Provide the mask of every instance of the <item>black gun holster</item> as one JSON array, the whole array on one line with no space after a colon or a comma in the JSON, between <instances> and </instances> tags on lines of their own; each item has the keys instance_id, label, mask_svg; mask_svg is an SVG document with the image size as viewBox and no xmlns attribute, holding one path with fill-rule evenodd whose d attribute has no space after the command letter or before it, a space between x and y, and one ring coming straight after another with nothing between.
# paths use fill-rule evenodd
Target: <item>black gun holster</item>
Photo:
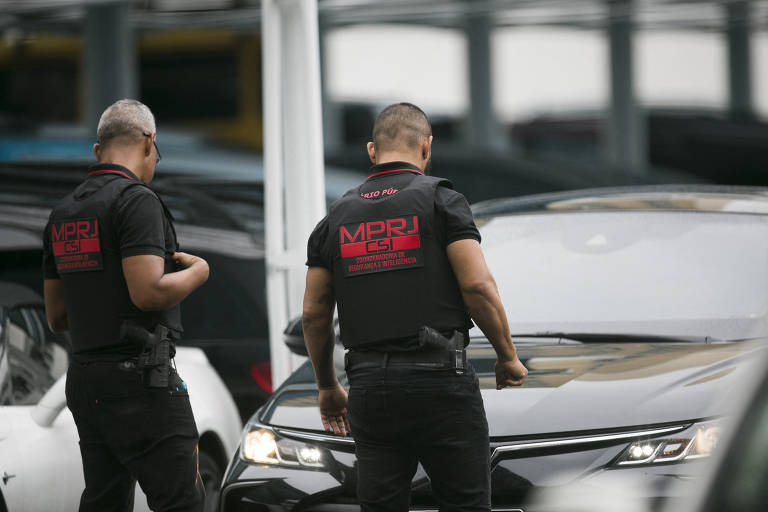
<instances>
[{"instance_id":1,"label":"black gun holster","mask_svg":"<svg viewBox=\"0 0 768 512\"><path fill-rule=\"evenodd\" d=\"M142 350L138 357L137 368L142 374L145 387L156 388L167 388L169 384L170 361L173 349L171 343L170 332L168 328L159 324L155 328L153 333L131 322L125 321L122 325L120 331L121 340L136 343L142 346Z\"/></svg>"},{"instance_id":2,"label":"black gun holster","mask_svg":"<svg viewBox=\"0 0 768 512\"><path fill-rule=\"evenodd\" d=\"M420 348L426 350L447 351L452 365L457 374L462 374L467 370L466 361L465 338L463 333L459 331L454 331L449 339L440 332L428 326L422 326L419 331L418 339Z\"/></svg>"}]
</instances>

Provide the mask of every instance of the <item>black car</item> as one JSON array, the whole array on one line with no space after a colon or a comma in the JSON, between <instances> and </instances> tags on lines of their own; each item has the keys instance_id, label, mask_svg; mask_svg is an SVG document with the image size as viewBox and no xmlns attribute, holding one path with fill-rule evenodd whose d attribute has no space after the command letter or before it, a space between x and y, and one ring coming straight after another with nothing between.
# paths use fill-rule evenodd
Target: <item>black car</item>
<instances>
[{"instance_id":1,"label":"black car","mask_svg":"<svg viewBox=\"0 0 768 512\"><path fill-rule=\"evenodd\" d=\"M520 358L530 371L524 387L495 390L494 352L479 330L473 329L467 356L478 373L490 429L493 511L533 510L530 499L537 489L575 484L608 489L618 474L648 488L647 499L654 500L697 486L709 455L717 447L722 420L732 393L753 369L768 344L768 188L661 186L577 191L486 202L474 206L486 258L498 284ZM312 369L308 363L296 370L249 420L239 448L228 467L222 487L221 508L226 512L357 510L354 440L322 431ZM437 510L427 476L420 466L413 480L412 510ZM344 385L343 367L336 368ZM681 480L681 488L669 484Z\"/></svg>"},{"instance_id":2,"label":"black car","mask_svg":"<svg viewBox=\"0 0 768 512\"><path fill-rule=\"evenodd\" d=\"M182 249L206 258L213 270L207 283L183 302L182 311L185 332L181 344L202 348L232 394L243 420L268 397L272 390L266 301L263 233L259 228L263 212L261 183L237 180L190 178L175 177L155 184L176 219L176 229ZM82 167L69 165L41 166L0 164L0 280L20 283L42 294L42 233L52 206L83 178Z\"/></svg>"}]
</instances>

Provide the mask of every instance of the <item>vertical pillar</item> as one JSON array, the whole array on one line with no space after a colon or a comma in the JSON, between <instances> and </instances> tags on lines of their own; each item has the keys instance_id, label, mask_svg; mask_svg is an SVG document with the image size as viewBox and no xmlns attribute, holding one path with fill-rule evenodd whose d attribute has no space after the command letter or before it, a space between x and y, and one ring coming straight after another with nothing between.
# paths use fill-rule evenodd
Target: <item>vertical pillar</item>
<instances>
[{"instance_id":1,"label":"vertical pillar","mask_svg":"<svg viewBox=\"0 0 768 512\"><path fill-rule=\"evenodd\" d=\"M283 331L289 319L301 314L301 304L304 288L306 244L312 229L325 213L325 200L317 0L262 0L263 78L265 188L265 223L267 290L273 386L284 381L300 360L292 356L283 342Z\"/></svg>"},{"instance_id":2,"label":"vertical pillar","mask_svg":"<svg viewBox=\"0 0 768 512\"><path fill-rule=\"evenodd\" d=\"M728 63L729 93L729 108L733 117L750 118L754 115L751 73L751 53L749 19L750 7L747 1L728 2L725 7L727 22L726 32Z\"/></svg>"},{"instance_id":3,"label":"vertical pillar","mask_svg":"<svg viewBox=\"0 0 768 512\"><path fill-rule=\"evenodd\" d=\"M470 101L466 134L468 144L472 147L486 149L503 147L505 141L495 117L493 101L491 43L492 21L489 13L484 11L470 12L466 22L466 34L468 49L468 69L469 97ZM469 4L470 8L480 3L470 0Z\"/></svg>"},{"instance_id":4,"label":"vertical pillar","mask_svg":"<svg viewBox=\"0 0 768 512\"><path fill-rule=\"evenodd\" d=\"M86 125L94 134L100 115L104 109L116 100L128 97L136 98L138 88L136 55L132 27L130 23L130 4L125 0L109 3L89 4L86 9L83 43L83 74L84 78L83 118Z\"/></svg>"},{"instance_id":5,"label":"vertical pillar","mask_svg":"<svg viewBox=\"0 0 768 512\"><path fill-rule=\"evenodd\" d=\"M610 75L610 103L605 144L607 160L614 166L623 172L633 174L642 174L646 167L647 156L644 120L641 118L636 101L633 72L632 17L632 0L608 0L609 11L608 32Z\"/></svg>"},{"instance_id":6,"label":"vertical pillar","mask_svg":"<svg viewBox=\"0 0 768 512\"><path fill-rule=\"evenodd\" d=\"M331 97L328 87L329 79L327 41L329 29L327 22L323 22L322 17L319 26L319 42L320 54L322 105L323 132L324 148L326 153L332 153L342 148L344 142L339 107Z\"/></svg>"}]
</instances>

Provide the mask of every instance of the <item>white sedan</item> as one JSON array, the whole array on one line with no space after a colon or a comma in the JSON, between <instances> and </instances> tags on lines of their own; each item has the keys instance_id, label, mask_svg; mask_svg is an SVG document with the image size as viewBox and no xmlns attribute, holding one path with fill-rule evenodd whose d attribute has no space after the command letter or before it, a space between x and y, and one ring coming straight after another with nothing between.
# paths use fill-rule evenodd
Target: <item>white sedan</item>
<instances>
[{"instance_id":1,"label":"white sedan","mask_svg":"<svg viewBox=\"0 0 768 512\"><path fill-rule=\"evenodd\" d=\"M28 288L8 282L0 282L0 512L77 511L84 485L77 430L65 400L65 377L68 361L65 341L48 330L40 298ZM178 347L175 362L179 372L189 386L191 403L200 435L200 469L207 491L206 510L214 510L225 466L238 444L242 425L231 395L201 349ZM150 510L138 485L134 511Z\"/></svg>"}]
</instances>

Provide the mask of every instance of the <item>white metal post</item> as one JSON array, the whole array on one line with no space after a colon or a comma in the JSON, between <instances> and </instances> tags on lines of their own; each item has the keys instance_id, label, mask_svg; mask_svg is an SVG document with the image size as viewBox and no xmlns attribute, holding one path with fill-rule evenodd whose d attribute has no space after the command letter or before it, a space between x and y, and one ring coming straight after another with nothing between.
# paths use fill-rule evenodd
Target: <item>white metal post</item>
<instances>
[{"instance_id":1,"label":"white metal post","mask_svg":"<svg viewBox=\"0 0 768 512\"><path fill-rule=\"evenodd\" d=\"M285 380L300 360L291 354L283 342L283 331L289 319L300 314L304 287L306 245L309 234L325 212L325 200L317 0L262 0L263 78L265 184L265 227L267 284L270 343L273 385L277 386Z\"/></svg>"}]
</instances>

